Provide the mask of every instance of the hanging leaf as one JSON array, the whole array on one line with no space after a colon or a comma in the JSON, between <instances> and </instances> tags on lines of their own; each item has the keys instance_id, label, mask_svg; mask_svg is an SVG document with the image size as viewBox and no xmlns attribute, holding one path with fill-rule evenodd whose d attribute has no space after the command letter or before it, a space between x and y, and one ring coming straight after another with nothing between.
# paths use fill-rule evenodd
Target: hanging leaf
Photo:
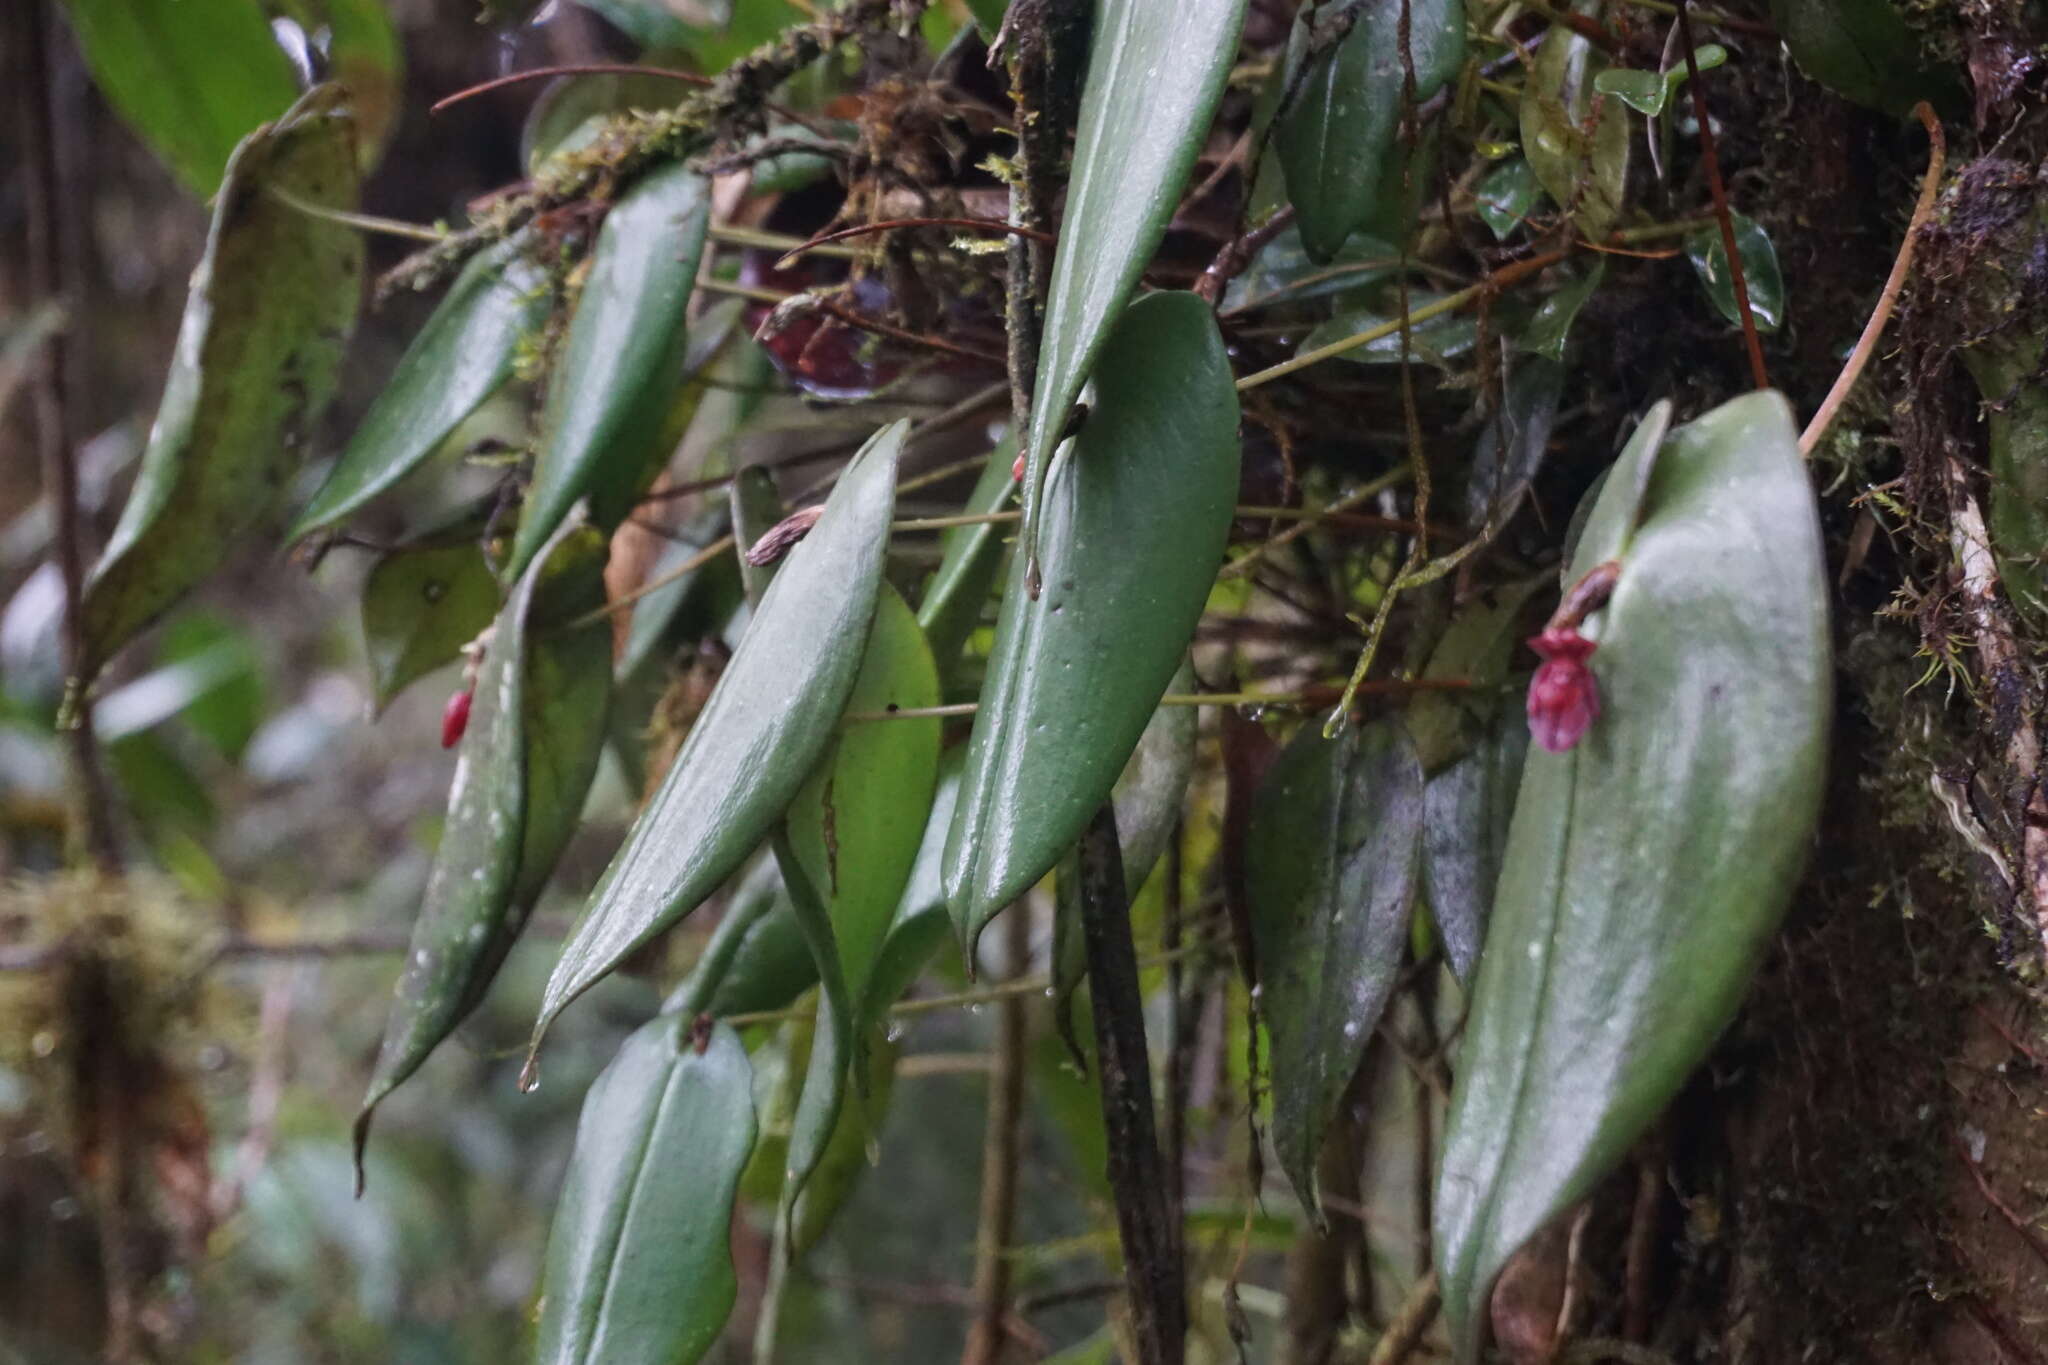
<instances>
[{"instance_id":1,"label":"hanging leaf","mask_svg":"<svg viewBox=\"0 0 2048 1365\"><path fill-rule=\"evenodd\" d=\"M862 999L912 870L926 827L938 773L941 722L936 717L842 723L830 751L791 803L787 817L792 848L827 907L848 992L853 999ZM938 673L918 622L893 588L883 585L847 712L872 715L938 705Z\"/></svg>"},{"instance_id":2,"label":"hanging leaf","mask_svg":"<svg viewBox=\"0 0 2048 1365\"><path fill-rule=\"evenodd\" d=\"M1563 364L1539 356L1515 365L1502 390L1497 408L1481 430L1467 468L1464 515L1467 526L1502 525L1512 516L1526 493L1547 452L1563 390L1564 372Z\"/></svg>"},{"instance_id":3,"label":"hanging leaf","mask_svg":"<svg viewBox=\"0 0 2048 1365\"><path fill-rule=\"evenodd\" d=\"M510 563L510 573L518 574L580 498L589 497L592 520L606 529L618 524L681 435L672 420L688 345L687 310L707 230L710 196L708 180L683 162L675 162L643 177L608 211L594 247L542 416L543 434Z\"/></svg>"},{"instance_id":4,"label":"hanging leaf","mask_svg":"<svg viewBox=\"0 0 2048 1365\"><path fill-rule=\"evenodd\" d=\"M357 184L353 123L342 91L325 85L307 94L284 118L251 134L236 150L218 197L204 257L194 274L171 371L135 486L85 592L80 685L91 681L114 651L220 566L236 540L268 515L326 404L357 311L363 250L355 231L286 206L279 193L321 208L354 209Z\"/></svg>"},{"instance_id":5,"label":"hanging leaf","mask_svg":"<svg viewBox=\"0 0 2048 1365\"><path fill-rule=\"evenodd\" d=\"M1776 333L1784 322L1786 302L1785 287L1774 245L1763 228L1747 216L1732 213L1731 218L1751 311L1759 333ZM1718 225L1711 225L1687 235L1686 253L1704 289L1723 317L1733 326L1742 326L1742 315L1725 246Z\"/></svg>"},{"instance_id":6,"label":"hanging leaf","mask_svg":"<svg viewBox=\"0 0 2048 1365\"><path fill-rule=\"evenodd\" d=\"M1593 81L1604 63L1592 41L1563 23L1551 24L1524 85L1520 109L1520 128L1524 153L1540 184L1553 200L1570 210L1582 235L1595 241L1605 239L1624 203L1630 147L1627 108L1618 100L1597 101ZM1571 13L1597 20L1604 0L1572 0Z\"/></svg>"},{"instance_id":7,"label":"hanging leaf","mask_svg":"<svg viewBox=\"0 0 2048 1365\"><path fill-rule=\"evenodd\" d=\"M832 738L832 727L854 685L875 607L894 496L896 468L908 423L899 421L877 433L845 469L814 531L792 550L656 795L643 809L566 943L548 983L534 1033L534 1049L559 1011L642 944L689 912L735 871L782 815Z\"/></svg>"},{"instance_id":8,"label":"hanging leaf","mask_svg":"<svg viewBox=\"0 0 2048 1365\"><path fill-rule=\"evenodd\" d=\"M1529 729L1518 699L1493 699L1485 726L1466 753L1428 780L1424 795L1424 835L1421 890L1433 918L1446 958L1460 981L1469 982L1479 958L1491 912L1529 740Z\"/></svg>"},{"instance_id":9,"label":"hanging leaf","mask_svg":"<svg viewBox=\"0 0 2048 1365\"><path fill-rule=\"evenodd\" d=\"M1282 231L1255 257L1250 267L1226 288L1225 315L1365 290L1391 277L1400 266L1399 249L1382 240L1353 233L1328 263L1319 263L1310 258L1297 230L1291 227Z\"/></svg>"},{"instance_id":10,"label":"hanging leaf","mask_svg":"<svg viewBox=\"0 0 2048 1365\"><path fill-rule=\"evenodd\" d=\"M313 45L324 52L326 77L349 89L359 124L359 162L366 173L380 161L401 110L405 72L402 45L386 0L308 0L306 6Z\"/></svg>"},{"instance_id":11,"label":"hanging leaf","mask_svg":"<svg viewBox=\"0 0 2048 1365\"><path fill-rule=\"evenodd\" d=\"M892 1096L900 1048L877 1029L870 1035L862 1051L866 1061L859 1103L845 1106L795 1204L788 1246L790 1255L798 1258L818 1243L870 1167L872 1147L878 1136Z\"/></svg>"},{"instance_id":12,"label":"hanging leaf","mask_svg":"<svg viewBox=\"0 0 2048 1365\"><path fill-rule=\"evenodd\" d=\"M1350 234L1373 216L1383 187L1384 171L1400 132L1407 72L1412 64L1417 102L1430 98L1457 74L1465 55L1464 0L1408 0L1404 3L1367 3L1354 6L1350 30L1337 43L1313 57L1291 105L1281 116L1272 136L1297 214L1301 240L1313 260L1331 261ZM1400 37L1404 13L1410 25L1405 55Z\"/></svg>"},{"instance_id":13,"label":"hanging leaf","mask_svg":"<svg viewBox=\"0 0 2048 1365\"><path fill-rule=\"evenodd\" d=\"M769 904L752 922L705 1006L715 1017L785 1009L818 982L816 967L773 858L763 858L735 893L726 911L728 918L747 913L746 901L765 900Z\"/></svg>"},{"instance_id":14,"label":"hanging leaf","mask_svg":"<svg viewBox=\"0 0 2048 1365\"><path fill-rule=\"evenodd\" d=\"M1477 324L1472 317L1448 311L1411 325L1406 340L1409 360L1444 368L1471 353L1477 342ZM1398 323L1398 296L1390 294L1373 306L1345 310L1312 330L1297 347L1297 355L1363 332ZM1400 364L1403 354L1403 336L1397 329L1338 355L1337 359L1362 365ZM1430 291L1412 290L1409 297L1410 315L1442 300L1442 295Z\"/></svg>"},{"instance_id":15,"label":"hanging leaf","mask_svg":"<svg viewBox=\"0 0 2048 1365\"><path fill-rule=\"evenodd\" d=\"M490 624L499 606L499 584L474 536L450 544L432 542L396 549L379 558L365 580L361 609L373 690L373 706L380 712L403 687L460 657L461 650Z\"/></svg>"},{"instance_id":16,"label":"hanging leaf","mask_svg":"<svg viewBox=\"0 0 2048 1365\"><path fill-rule=\"evenodd\" d=\"M759 466L750 466L739 470L728 490L728 513L733 532L735 557L744 593L750 606L758 606L780 563L780 558L759 564L751 562L749 552L762 537L784 519L784 506L772 472Z\"/></svg>"},{"instance_id":17,"label":"hanging leaf","mask_svg":"<svg viewBox=\"0 0 2048 1365\"><path fill-rule=\"evenodd\" d=\"M1831 700L1827 601L1817 512L1788 405L1774 392L1738 398L1660 442L1635 440L1607 481L1570 566L1573 578L1610 559L1622 565L1611 600L1587 629L1604 706L1589 733L1566 753L1530 752L1515 809L1487 943L1478 972L1441 1161L1435 1230L1446 1312L1460 1359L1476 1360L1494 1280L1504 1262L1538 1228L1589 1191L1620 1159L1684 1081L1730 1017L1787 903L1818 814Z\"/></svg>"},{"instance_id":18,"label":"hanging leaf","mask_svg":"<svg viewBox=\"0 0 2048 1365\"><path fill-rule=\"evenodd\" d=\"M1380 723L1325 740L1318 725L1304 725L1275 761L1257 795L1246 842L1246 882L1258 967L1260 1012L1271 1038L1274 1144L1297 1195L1312 1212L1320 1206L1315 1173L1323 1138L1379 1021L1399 971L1419 875L1423 812L1423 774L1413 746L1398 724Z\"/></svg>"},{"instance_id":19,"label":"hanging leaf","mask_svg":"<svg viewBox=\"0 0 2048 1365\"><path fill-rule=\"evenodd\" d=\"M823 894L812 883L784 828L772 837L771 845L798 925L807 942L820 981L810 1054L788 1141L779 1217L786 1229L793 1219L795 1203L846 1114L844 1102L849 1069L864 1065L854 1020L854 1008L841 965L834 927Z\"/></svg>"},{"instance_id":20,"label":"hanging leaf","mask_svg":"<svg viewBox=\"0 0 2048 1365\"><path fill-rule=\"evenodd\" d=\"M1534 170L1525 157L1515 157L1495 168L1480 182L1476 196L1478 216L1489 227L1497 241L1504 241L1534 213L1544 193Z\"/></svg>"},{"instance_id":21,"label":"hanging leaf","mask_svg":"<svg viewBox=\"0 0 2048 1365\"><path fill-rule=\"evenodd\" d=\"M511 376L520 341L542 325L550 302L544 273L525 257L530 245L523 237L505 241L471 258L400 361L327 478L285 536L290 541L341 522L416 469Z\"/></svg>"},{"instance_id":22,"label":"hanging leaf","mask_svg":"<svg viewBox=\"0 0 2048 1365\"><path fill-rule=\"evenodd\" d=\"M1604 279L1605 261L1598 258L1591 266L1575 277L1570 277L1546 297L1522 333L1518 343L1520 349L1562 366L1571 329L1577 317Z\"/></svg>"},{"instance_id":23,"label":"hanging leaf","mask_svg":"<svg viewBox=\"0 0 2048 1365\"><path fill-rule=\"evenodd\" d=\"M699 1360L719 1337L737 1295L729 1235L737 1185L757 1136L751 1073L745 1050L732 1030L722 1025L702 1027L682 1015L663 1015L633 1034L591 1088L579 1120L576 1143L548 1245L535 1361L545 1365L594 1365L598 1362L657 1362L686 1365Z\"/></svg>"},{"instance_id":24,"label":"hanging leaf","mask_svg":"<svg viewBox=\"0 0 2048 1365\"><path fill-rule=\"evenodd\" d=\"M201 200L213 195L239 142L265 122L285 113L299 93L291 61L277 43L260 0L210 0L203 4L165 0L65 0L65 9L96 84L123 118ZM353 208L352 202L330 206Z\"/></svg>"},{"instance_id":25,"label":"hanging leaf","mask_svg":"<svg viewBox=\"0 0 2048 1365\"><path fill-rule=\"evenodd\" d=\"M942 558L919 606L918 619L942 672L951 664L979 622L1002 563L1003 552L1015 527L1000 522L950 528L941 536ZM995 448L969 496L963 512L980 516L1002 510L1011 500L1016 481L1012 474L1016 453L1016 440L1007 436Z\"/></svg>"},{"instance_id":26,"label":"hanging leaf","mask_svg":"<svg viewBox=\"0 0 2048 1365\"><path fill-rule=\"evenodd\" d=\"M1016 555L973 730L962 796L947 845L945 881L956 930L968 957L986 921L1050 870L1109 794L1187 648L1221 558L1239 480L1238 407L1226 356L1207 306L1191 293L1158 293L1131 306L1104 348L1090 416L1048 491L1041 548L1046 586L1037 600L1026 589L1027 557Z\"/></svg>"},{"instance_id":27,"label":"hanging leaf","mask_svg":"<svg viewBox=\"0 0 2048 1365\"><path fill-rule=\"evenodd\" d=\"M604 602L605 538L587 527L563 538L516 587L492 634L451 786L448 819L429 879L384 1039L354 1130L358 1173L374 1110L476 1006L521 930L578 822L602 747L610 689L609 622L574 623Z\"/></svg>"},{"instance_id":28,"label":"hanging leaf","mask_svg":"<svg viewBox=\"0 0 2048 1365\"><path fill-rule=\"evenodd\" d=\"M1412 698L1403 719L1426 773L1436 774L1467 753L1491 726L1495 702L1506 682L1514 647L1529 633L1526 606L1545 581L1540 575L1492 591L1469 602L1454 616L1430 655L1422 674L1425 681L1461 679L1469 685L1464 691L1425 691Z\"/></svg>"},{"instance_id":29,"label":"hanging leaf","mask_svg":"<svg viewBox=\"0 0 2048 1365\"><path fill-rule=\"evenodd\" d=\"M1916 101L1931 94L1946 94L1947 81L1932 74L1922 59L1918 38L1891 0L1771 0L1771 16L1776 33L1805 75L1852 101L1893 114L1905 114Z\"/></svg>"},{"instance_id":30,"label":"hanging leaf","mask_svg":"<svg viewBox=\"0 0 2048 1365\"><path fill-rule=\"evenodd\" d=\"M1191 0L1168 6L1152 0L1101 0L1097 5L1062 227L1049 285L1024 476L1024 559L1028 567L1045 549L1040 520L1052 459L1095 362L1171 220L1215 111L1239 43L1247 0Z\"/></svg>"}]
</instances>

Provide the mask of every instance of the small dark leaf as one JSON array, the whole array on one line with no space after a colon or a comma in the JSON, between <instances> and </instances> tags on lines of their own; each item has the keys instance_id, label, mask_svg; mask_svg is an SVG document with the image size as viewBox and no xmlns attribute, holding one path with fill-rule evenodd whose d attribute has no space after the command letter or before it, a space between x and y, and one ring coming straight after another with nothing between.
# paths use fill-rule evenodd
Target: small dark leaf
<instances>
[{"instance_id":1,"label":"small dark leaf","mask_svg":"<svg viewBox=\"0 0 2048 1365\"><path fill-rule=\"evenodd\" d=\"M1948 82L1932 74L1924 61L1918 39L1892 0L1771 0L1771 14L1778 35L1805 75L1852 101L1894 114L1905 114L1918 99L1945 92Z\"/></svg>"},{"instance_id":2,"label":"small dark leaf","mask_svg":"<svg viewBox=\"0 0 2048 1365\"><path fill-rule=\"evenodd\" d=\"M1502 525L1514 514L1546 455L1561 398L1565 372L1562 364L1539 356L1516 364L1502 389L1497 408L1479 434L1468 467L1464 513L1467 526Z\"/></svg>"},{"instance_id":3,"label":"small dark leaf","mask_svg":"<svg viewBox=\"0 0 2048 1365\"><path fill-rule=\"evenodd\" d=\"M1774 334L1784 322L1786 303L1785 287L1774 245L1762 227L1745 215L1733 214L1732 223L1750 306L1758 331ZM1703 287L1723 317L1734 327L1743 324L1725 245L1717 225L1711 225L1694 231L1686 240L1687 255Z\"/></svg>"},{"instance_id":4,"label":"small dark leaf","mask_svg":"<svg viewBox=\"0 0 2048 1365\"><path fill-rule=\"evenodd\" d=\"M1572 326L1580 312L1604 279L1605 261L1599 258L1579 276L1569 278L1547 296L1523 332L1519 342L1520 348L1559 365L1563 365Z\"/></svg>"},{"instance_id":5,"label":"small dark leaf","mask_svg":"<svg viewBox=\"0 0 2048 1365\"><path fill-rule=\"evenodd\" d=\"M404 686L458 658L462 649L489 625L499 607L499 585L475 539L430 543L396 549L378 559L364 582L361 610L375 706L380 711Z\"/></svg>"},{"instance_id":6,"label":"small dark leaf","mask_svg":"<svg viewBox=\"0 0 2048 1365\"><path fill-rule=\"evenodd\" d=\"M1544 195L1534 170L1525 157L1515 157L1505 162L1489 173L1480 183L1477 194L1477 212L1498 241L1504 241L1526 221Z\"/></svg>"},{"instance_id":7,"label":"small dark leaf","mask_svg":"<svg viewBox=\"0 0 2048 1365\"><path fill-rule=\"evenodd\" d=\"M1312 1212L1320 1205L1315 1172L1324 1136L1378 1023L1399 971L1419 876L1424 802L1423 771L1405 730L1390 722L1324 739L1319 726L1305 723L1270 768L1256 799L1246 843L1246 883L1259 970L1259 1008L1271 1038L1275 1147L1298 1196Z\"/></svg>"}]
</instances>

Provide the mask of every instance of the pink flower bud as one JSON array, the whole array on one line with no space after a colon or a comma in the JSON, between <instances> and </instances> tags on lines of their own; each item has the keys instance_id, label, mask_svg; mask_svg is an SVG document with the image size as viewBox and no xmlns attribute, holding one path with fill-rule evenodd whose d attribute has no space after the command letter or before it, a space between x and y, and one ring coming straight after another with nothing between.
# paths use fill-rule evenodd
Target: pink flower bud
<instances>
[{"instance_id":1,"label":"pink flower bud","mask_svg":"<svg viewBox=\"0 0 2048 1365\"><path fill-rule=\"evenodd\" d=\"M1012 481L1019 481L1023 479L1026 468L1026 456L1020 453L1014 460L1011 473Z\"/></svg>"},{"instance_id":2,"label":"pink flower bud","mask_svg":"<svg viewBox=\"0 0 2048 1365\"><path fill-rule=\"evenodd\" d=\"M459 743L466 730L474 694L473 689L465 689L452 694L444 709L442 719L441 742L443 749L451 749Z\"/></svg>"},{"instance_id":3,"label":"pink flower bud","mask_svg":"<svg viewBox=\"0 0 2048 1365\"><path fill-rule=\"evenodd\" d=\"M1587 662L1597 646L1573 629L1548 629L1527 641L1532 649L1545 660L1532 678L1527 699L1527 714L1532 736L1542 749L1559 754L1573 748L1600 713L1598 683Z\"/></svg>"}]
</instances>

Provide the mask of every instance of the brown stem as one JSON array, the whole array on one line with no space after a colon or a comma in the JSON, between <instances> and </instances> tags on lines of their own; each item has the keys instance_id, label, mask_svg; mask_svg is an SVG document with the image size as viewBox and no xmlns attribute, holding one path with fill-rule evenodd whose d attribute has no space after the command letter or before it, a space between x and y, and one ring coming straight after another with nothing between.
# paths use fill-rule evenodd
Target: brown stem
<instances>
[{"instance_id":1,"label":"brown stem","mask_svg":"<svg viewBox=\"0 0 2048 1365\"><path fill-rule=\"evenodd\" d=\"M1005 997L999 1006L985 1134L973 1287L974 1316L961 1365L996 1365L1009 1335L1010 1249L1014 1231L1028 1027L1027 998L1020 994ZM1030 920L1021 904L1008 910L1006 946L1012 980L1029 975Z\"/></svg>"},{"instance_id":2,"label":"brown stem","mask_svg":"<svg viewBox=\"0 0 2048 1365\"><path fill-rule=\"evenodd\" d=\"M1107 1141L1107 1173L1116 1211L1138 1365L1178 1365L1184 1358L1186 1319L1183 1266L1175 1251L1179 1241L1170 1226L1161 1159L1157 1143L1141 991L1114 813L1105 803L1084 834L1079 848L1080 900L1097 1045L1097 1067Z\"/></svg>"},{"instance_id":3,"label":"brown stem","mask_svg":"<svg viewBox=\"0 0 2048 1365\"><path fill-rule=\"evenodd\" d=\"M1744 268L1738 248L1699 72L1689 18L1690 0L1678 0L1677 17L1688 76L1688 84L1699 129L1702 155L1742 323L1755 388L1768 389L1770 384L1751 305Z\"/></svg>"},{"instance_id":4,"label":"brown stem","mask_svg":"<svg viewBox=\"0 0 2048 1365\"><path fill-rule=\"evenodd\" d=\"M1056 241L1052 234L1028 227L999 220L970 217L909 217L855 225L819 234L789 249L777 264L784 264L818 247L861 236L887 231L913 228L946 227L1006 234L1048 244Z\"/></svg>"},{"instance_id":5,"label":"brown stem","mask_svg":"<svg viewBox=\"0 0 2048 1365\"><path fill-rule=\"evenodd\" d=\"M454 105L501 88L534 80L573 75L606 74L637 75L670 80L706 88L714 84L712 78L686 71L641 66L629 63L601 63L553 65L514 72L461 89L437 101L429 107L429 114L437 115Z\"/></svg>"},{"instance_id":6,"label":"brown stem","mask_svg":"<svg viewBox=\"0 0 2048 1365\"><path fill-rule=\"evenodd\" d=\"M1421 1343L1440 1307L1439 1282L1433 1270L1412 1287L1406 1299L1375 1346L1368 1365L1398 1365L1410 1357Z\"/></svg>"},{"instance_id":7,"label":"brown stem","mask_svg":"<svg viewBox=\"0 0 2048 1365\"><path fill-rule=\"evenodd\" d=\"M113 808L84 691L90 680L79 676L85 653L82 610L83 560L78 483L66 401L66 339L60 332L51 335L34 363L34 407L44 495L49 500L53 550L64 593L63 643L68 684L65 711L85 851L100 871L116 875L121 867ZM10 7L18 25L24 71L17 92L27 157L27 255L29 298L32 305L63 299L66 284L61 243L64 231L56 138L58 125L51 78L49 43L50 6L30 4Z\"/></svg>"}]
</instances>

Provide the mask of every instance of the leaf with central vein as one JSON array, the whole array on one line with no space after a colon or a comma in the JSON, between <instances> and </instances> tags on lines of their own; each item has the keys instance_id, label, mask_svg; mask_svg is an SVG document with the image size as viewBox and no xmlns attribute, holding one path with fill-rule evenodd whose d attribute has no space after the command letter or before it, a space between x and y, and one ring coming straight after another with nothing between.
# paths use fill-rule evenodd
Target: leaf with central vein
<instances>
[{"instance_id":1,"label":"leaf with central vein","mask_svg":"<svg viewBox=\"0 0 2048 1365\"><path fill-rule=\"evenodd\" d=\"M425 462L451 433L510 378L519 342L545 319L549 302L545 275L523 255L530 244L517 237L472 257L410 346L325 481L285 537L291 541L344 520Z\"/></svg>"},{"instance_id":2,"label":"leaf with central vein","mask_svg":"<svg viewBox=\"0 0 2048 1365\"><path fill-rule=\"evenodd\" d=\"M701 1054L692 1037L693 1020L664 1014L633 1034L591 1088L583 1107L570 1166L548 1243L535 1361L547 1365L598 1365L599 1361L692 1365L716 1342L735 1301L737 1285L730 1248L732 1211L739 1180L757 1138L750 1063L736 1033L722 1025L712 1028Z\"/></svg>"},{"instance_id":3,"label":"leaf with central vein","mask_svg":"<svg viewBox=\"0 0 2048 1365\"><path fill-rule=\"evenodd\" d=\"M1275 1147L1296 1193L1312 1212L1319 1206L1315 1172L1323 1138L1380 1019L1400 967L1420 868L1424 786L1421 765L1405 729L1383 722L1326 741L1319 726L1305 724L1272 764L1256 798L1246 841L1246 883L1259 975L1260 1011L1271 1037Z\"/></svg>"},{"instance_id":4,"label":"leaf with central vein","mask_svg":"<svg viewBox=\"0 0 2048 1365\"><path fill-rule=\"evenodd\" d=\"M1239 42L1247 0L1101 0L1097 6L1061 235L1048 289L1044 332L1033 400L1025 492L1024 543L1041 554L1045 546L1039 527L1050 466L1065 427L1107 337L1167 229L1214 113Z\"/></svg>"},{"instance_id":5,"label":"leaf with central vein","mask_svg":"<svg viewBox=\"0 0 2048 1365\"><path fill-rule=\"evenodd\" d=\"M516 587L493 631L451 789L447 826L436 854L377 1063L354 1128L358 1168L374 1110L480 1002L542 892L578 820L602 747L610 692L609 627L605 620L570 626L604 601L605 540L585 527L563 538Z\"/></svg>"},{"instance_id":6,"label":"leaf with central vein","mask_svg":"<svg viewBox=\"0 0 2048 1365\"><path fill-rule=\"evenodd\" d=\"M1596 242L1603 239L1621 210L1625 194L1630 146L1628 110L1620 100L1597 101L1593 81L1606 64L1590 40L1564 24L1553 24L1544 38L1523 88L1518 117L1525 158L1546 192L1560 205L1570 209L1582 234ZM1574 0L1569 12L1598 21L1606 0Z\"/></svg>"},{"instance_id":7,"label":"leaf with central vein","mask_svg":"<svg viewBox=\"0 0 2048 1365\"><path fill-rule=\"evenodd\" d=\"M878 432L846 468L812 533L791 551L656 795L641 813L573 931L547 984L532 1041L536 1049L554 1015L641 945L691 911L740 866L782 815L823 753L855 682L875 609L894 498L897 465L908 424L900 421Z\"/></svg>"},{"instance_id":8,"label":"leaf with central vein","mask_svg":"<svg viewBox=\"0 0 2048 1365\"><path fill-rule=\"evenodd\" d=\"M1103 349L1090 416L1048 489L1041 546L1045 590L1035 601L1025 589L1028 557L1015 554L946 853L945 881L956 930L968 955L987 920L1051 869L1109 794L1187 649L1222 555L1239 479L1238 407L1225 352L1206 304L1190 293L1159 293L1132 304Z\"/></svg>"},{"instance_id":9,"label":"leaf with central vein","mask_svg":"<svg viewBox=\"0 0 2048 1365\"><path fill-rule=\"evenodd\" d=\"M649 174L634 185L606 215L551 383L542 420L544 433L509 567L518 574L580 498L589 495L593 520L603 527L617 524L665 454L674 403L688 346L687 312L707 229L710 200L709 181L680 161Z\"/></svg>"},{"instance_id":10,"label":"leaf with central vein","mask_svg":"<svg viewBox=\"0 0 2048 1365\"><path fill-rule=\"evenodd\" d=\"M1458 1068L1438 1180L1435 1233L1446 1315L1461 1359L1476 1359L1499 1268L1538 1228L1593 1189L1665 1106L1729 1020L1789 899L1819 810L1832 690L1827 602L1817 510L1788 405L1774 392L1738 398L1663 440L1632 441L1592 511L1571 567L1572 578L1611 558L1622 564L1612 598L1591 626L1603 712L1579 745L1560 755L1531 750L1524 770Z\"/></svg>"},{"instance_id":11,"label":"leaf with central vein","mask_svg":"<svg viewBox=\"0 0 2048 1365\"><path fill-rule=\"evenodd\" d=\"M358 232L286 206L273 190L320 207L353 210L358 195L354 127L344 91L324 85L308 93L286 116L243 139L227 169L202 260L193 277L171 369L139 475L104 555L92 572L83 603L81 681L91 681L113 652L219 567L237 539L265 519L285 485L329 397L358 308L363 250Z\"/></svg>"},{"instance_id":12,"label":"leaf with central vein","mask_svg":"<svg viewBox=\"0 0 2048 1365\"><path fill-rule=\"evenodd\" d=\"M1399 34L1404 8L1409 15L1408 61L1412 61L1418 101L1430 98L1455 76L1465 57L1464 0L1364 0L1348 33L1333 47L1311 58L1312 66L1274 132L1275 147L1299 218L1301 241L1313 260L1330 261L1351 233L1373 217L1384 180L1382 172L1399 134L1407 70Z\"/></svg>"}]
</instances>

